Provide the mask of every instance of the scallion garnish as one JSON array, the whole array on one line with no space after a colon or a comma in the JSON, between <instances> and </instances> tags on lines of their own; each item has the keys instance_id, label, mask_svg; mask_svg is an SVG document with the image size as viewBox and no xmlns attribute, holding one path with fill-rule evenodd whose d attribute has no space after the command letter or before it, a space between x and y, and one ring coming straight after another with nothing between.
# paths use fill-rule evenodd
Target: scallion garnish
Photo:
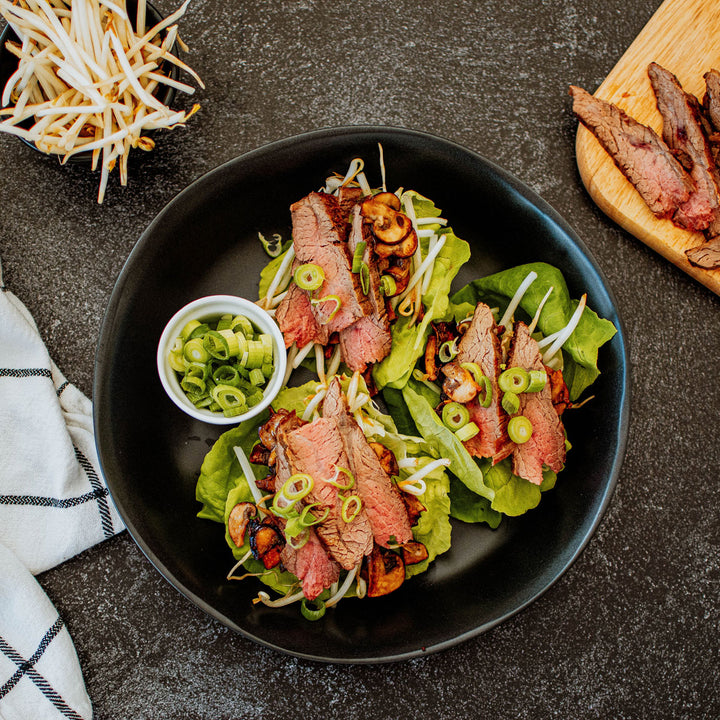
<instances>
[{"instance_id":1,"label":"scallion garnish","mask_svg":"<svg viewBox=\"0 0 720 720\"><path fill-rule=\"evenodd\" d=\"M320 266L312 263L307 263L298 266L293 275L295 283L303 290L312 291L319 289L323 283L325 278L324 272Z\"/></svg>"},{"instance_id":2,"label":"scallion garnish","mask_svg":"<svg viewBox=\"0 0 720 720\"><path fill-rule=\"evenodd\" d=\"M364 240L357 243L354 251L351 270L354 273L360 273L367 244Z\"/></svg>"},{"instance_id":3,"label":"scallion garnish","mask_svg":"<svg viewBox=\"0 0 720 720\"><path fill-rule=\"evenodd\" d=\"M504 392L513 392L518 394L526 391L530 383L529 374L526 370L520 367L513 367L507 369L500 374L498 378L498 387Z\"/></svg>"},{"instance_id":4,"label":"scallion garnish","mask_svg":"<svg viewBox=\"0 0 720 720\"><path fill-rule=\"evenodd\" d=\"M468 409L462 404L455 402L449 402L443 407L442 414L442 420L444 425L451 430L455 432L467 424L470 419L470 415Z\"/></svg>"},{"instance_id":5,"label":"scallion garnish","mask_svg":"<svg viewBox=\"0 0 720 720\"><path fill-rule=\"evenodd\" d=\"M532 435L533 429L532 423L526 416L519 415L510 419L507 430L508 430L508 435L513 442L517 444L522 444L528 441Z\"/></svg>"},{"instance_id":6,"label":"scallion garnish","mask_svg":"<svg viewBox=\"0 0 720 720\"><path fill-rule=\"evenodd\" d=\"M344 522L349 524L359 514L362 507L362 501L358 495L353 494L344 498L341 510L341 515Z\"/></svg>"}]
</instances>

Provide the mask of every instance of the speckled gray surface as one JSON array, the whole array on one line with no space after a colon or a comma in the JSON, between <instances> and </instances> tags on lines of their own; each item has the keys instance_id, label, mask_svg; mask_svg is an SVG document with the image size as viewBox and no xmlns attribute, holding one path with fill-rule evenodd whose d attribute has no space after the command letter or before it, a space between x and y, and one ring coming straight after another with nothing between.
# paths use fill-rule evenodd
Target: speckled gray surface
<instances>
[{"instance_id":1,"label":"speckled gray surface","mask_svg":"<svg viewBox=\"0 0 720 720\"><path fill-rule=\"evenodd\" d=\"M575 123L570 114L566 87L573 82L593 91L658 6L657 0L539 0L367 3L193 0L181 28L192 64L206 80L201 112L185 129L159 137L155 154L132 164L127 189L112 181L104 205L95 205L96 178L82 168L58 166L4 135L0 139L0 250L6 283L30 308L57 364L83 391L91 395L95 342L114 281L138 236L164 204L191 181L230 158L275 139L323 126L374 123L421 129L452 139L492 159L530 185L564 216L586 242L608 278L625 325L632 367L632 418L627 455L611 505L595 536L570 570L530 608L478 638L429 657L383 666L326 666L291 658L251 643L207 617L160 577L125 532L38 578L71 629L97 719L150 718L350 717L651 718L717 718L720 714L720 526L718 510L720 382L720 299L612 224L590 201L578 177L573 151ZM161 10L173 10L175 3L159 0Z\"/></svg>"}]
</instances>

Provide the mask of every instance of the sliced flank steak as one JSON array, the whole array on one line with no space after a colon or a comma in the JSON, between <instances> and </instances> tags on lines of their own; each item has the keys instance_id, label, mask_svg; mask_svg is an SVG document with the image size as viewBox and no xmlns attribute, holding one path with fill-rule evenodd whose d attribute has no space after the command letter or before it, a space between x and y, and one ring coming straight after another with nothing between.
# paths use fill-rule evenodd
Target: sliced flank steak
<instances>
[{"instance_id":1,"label":"sliced flank steak","mask_svg":"<svg viewBox=\"0 0 720 720\"><path fill-rule=\"evenodd\" d=\"M527 442L515 445L513 450L512 465L513 473L539 486L543 481L542 472L544 464L557 473L564 467L566 453L564 427L553 405L550 385L546 384L544 388L538 392L521 393L519 413L532 422L532 434ZM520 367L526 370L543 370L544 366L537 343L532 337L527 326L522 322L516 322L514 328L514 335L508 359L508 367Z\"/></svg>"},{"instance_id":2,"label":"sliced flank steak","mask_svg":"<svg viewBox=\"0 0 720 720\"><path fill-rule=\"evenodd\" d=\"M348 523L342 517L343 500L352 492L340 490L330 482L336 475L337 467L348 468L348 461L337 426L332 419L320 418L285 435L287 459L293 472L310 474L314 482L311 492L302 500L306 504L319 504L311 511L317 518L328 512L326 519L315 527L315 531L332 558L346 570L354 568L364 556L372 552L373 536L367 517L362 510ZM343 482L341 474L338 481Z\"/></svg>"},{"instance_id":3,"label":"sliced flank steak","mask_svg":"<svg viewBox=\"0 0 720 720\"><path fill-rule=\"evenodd\" d=\"M353 209L351 215L352 224L348 239L349 254L353 256L360 242L366 242L363 260L368 269L367 297L370 305L364 305L363 309L368 312L349 327L340 332L339 339L343 358L350 369L364 371L369 363L379 362L389 354L392 342L389 319L386 312L384 297L381 292L381 280L377 265L373 258L372 251L374 240L368 226L364 222L360 206L356 205Z\"/></svg>"},{"instance_id":4,"label":"sliced flank steak","mask_svg":"<svg viewBox=\"0 0 720 720\"><path fill-rule=\"evenodd\" d=\"M369 444L362 430L349 413L338 380L333 379L323 403L323 419L334 422L339 432L349 464L348 468L355 477L355 490L362 500L364 509L370 524L375 542L384 547L388 547L392 544L405 544L413 539L410 520L406 506L397 487L383 468L375 452Z\"/></svg>"},{"instance_id":5,"label":"sliced flank steak","mask_svg":"<svg viewBox=\"0 0 720 720\"><path fill-rule=\"evenodd\" d=\"M610 155L619 169L635 187L653 214L662 219L671 219L678 208L689 201L694 188L693 181L662 139L651 129L636 121L615 105L594 97L580 87L570 86L570 93L573 99L573 111L579 119L595 136L603 147Z\"/></svg>"},{"instance_id":6,"label":"sliced flank steak","mask_svg":"<svg viewBox=\"0 0 720 720\"><path fill-rule=\"evenodd\" d=\"M277 309L275 318L283 334L286 348L291 347L294 343L300 349L310 342L314 342L326 345L329 339L329 333L326 325L319 324L313 312L308 293L295 284L291 283L286 294Z\"/></svg>"},{"instance_id":7,"label":"sliced flank steak","mask_svg":"<svg viewBox=\"0 0 720 720\"><path fill-rule=\"evenodd\" d=\"M704 75L706 86L706 91L703 102L705 113L711 124L713 129L716 133L720 133L720 73L713 68Z\"/></svg>"},{"instance_id":8,"label":"sliced flank steak","mask_svg":"<svg viewBox=\"0 0 720 720\"><path fill-rule=\"evenodd\" d=\"M482 407L477 396L466 405L470 414L470 420L478 425L479 433L464 444L466 448L472 456L493 458L493 464L509 456L512 451L512 446L507 433L508 417L501 405L497 380L502 359L500 338L492 312L486 304L480 302L476 307L471 323L460 341L455 361L459 363L476 363L484 375L490 379L492 387L492 399L488 408Z\"/></svg>"},{"instance_id":9,"label":"sliced flank steak","mask_svg":"<svg viewBox=\"0 0 720 720\"><path fill-rule=\"evenodd\" d=\"M686 203L682 203L673 217L674 222L692 231L704 231L709 239L720 234L720 197L718 193L718 173L699 104L696 98L683 90L676 76L656 63L650 63L648 74L656 96L658 109L663 119L663 139L688 170L695 184L695 189Z\"/></svg>"},{"instance_id":10,"label":"sliced flank steak","mask_svg":"<svg viewBox=\"0 0 720 720\"><path fill-rule=\"evenodd\" d=\"M340 565L331 559L313 529L309 528L307 543L298 548L286 543L281 553L281 559L283 566L300 580L304 594L308 599L313 600L340 578ZM283 417L272 431L273 437L276 441L273 448L275 460L275 491L279 492L293 473L285 451L285 434L300 426L302 422L292 414ZM277 517L278 522L284 530L285 521Z\"/></svg>"}]
</instances>

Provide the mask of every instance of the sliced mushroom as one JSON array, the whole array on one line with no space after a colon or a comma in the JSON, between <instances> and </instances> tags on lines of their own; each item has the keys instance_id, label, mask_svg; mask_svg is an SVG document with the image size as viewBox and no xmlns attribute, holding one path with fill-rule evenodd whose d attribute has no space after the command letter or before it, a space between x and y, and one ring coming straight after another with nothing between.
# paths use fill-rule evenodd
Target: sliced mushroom
<instances>
[{"instance_id":1,"label":"sliced mushroom","mask_svg":"<svg viewBox=\"0 0 720 720\"><path fill-rule=\"evenodd\" d=\"M564 379L561 371L551 369L546 366L546 370L551 393L552 403L558 415L560 415L571 405L570 400L569 391Z\"/></svg>"},{"instance_id":2,"label":"sliced mushroom","mask_svg":"<svg viewBox=\"0 0 720 720\"><path fill-rule=\"evenodd\" d=\"M434 333L429 336L426 346L424 360L425 372L428 380L435 381L437 378L438 371L436 359L436 355L438 347L438 342L437 335Z\"/></svg>"},{"instance_id":3,"label":"sliced mushroom","mask_svg":"<svg viewBox=\"0 0 720 720\"><path fill-rule=\"evenodd\" d=\"M475 398L480 389L470 372L462 367L457 363L452 362L442 366L442 371L445 375L446 379L443 384L443 392L452 400L462 404L466 404Z\"/></svg>"},{"instance_id":4,"label":"sliced mushroom","mask_svg":"<svg viewBox=\"0 0 720 720\"><path fill-rule=\"evenodd\" d=\"M367 597L379 597L389 594L401 586L405 578L405 567L402 557L396 552L375 545L370 555L366 556L364 563L364 572L367 578Z\"/></svg>"},{"instance_id":5,"label":"sliced mushroom","mask_svg":"<svg viewBox=\"0 0 720 720\"><path fill-rule=\"evenodd\" d=\"M274 524L271 520L266 519L261 522L250 518L249 523L250 548L254 557L262 561L265 568L270 569L278 565L280 561L280 554L285 544L285 540L282 532Z\"/></svg>"},{"instance_id":6,"label":"sliced mushroom","mask_svg":"<svg viewBox=\"0 0 720 720\"><path fill-rule=\"evenodd\" d=\"M393 452L379 442L370 442L369 444L377 456L384 471L390 476L399 475L399 470L397 461Z\"/></svg>"},{"instance_id":7,"label":"sliced mushroom","mask_svg":"<svg viewBox=\"0 0 720 720\"><path fill-rule=\"evenodd\" d=\"M404 562L406 566L416 564L425 560L429 557L427 547L423 543L416 541L410 541L401 546L401 550Z\"/></svg>"},{"instance_id":8,"label":"sliced mushroom","mask_svg":"<svg viewBox=\"0 0 720 720\"><path fill-rule=\"evenodd\" d=\"M401 497L406 508L411 527L415 525L419 519L422 512L426 510L425 506L422 503L417 496L406 492L402 492Z\"/></svg>"},{"instance_id":9,"label":"sliced mushroom","mask_svg":"<svg viewBox=\"0 0 720 720\"><path fill-rule=\"evenodd\" d=\"M243 502L235 505L231 511L228 518L228 532L235 545L239 548L243 546L245 541L244 536L249 520L257 515L257 508L253 503L247 502Z\"/></svg>"},{"instance_id":10,"label":"sliced mushroom","mask_svg":"<svg viewBox=\"0 0 720 720\"><path fill-rule=\"evenodd\" d=\"M413 229L412 222L408 216L402 213L395 213L388 222L379 227L373 223L373 231L379 242L392 245L395 245L404 240Z\"/></svg>"},{"instance_id":11,"label":"sliced mushroom","mask_svg":"<svg viewBox=\"0 0 720 720\"><path fill-rule=\"evenodd\" d=\"M382 192L373 196L373 200L387 206L396 211L399 211L401 207L401 202L399 197L395 193L389 192Z\"/></svg>"},{"instance_id":12,"label":"sliced mushroom","mask_svg":"<svg viewBox=\"0 0 720 720\"><path fill-rule=\"evenodd\" d=\"M412 256L416 251L418 244L418 238L415 231L411 230L401 241L395 244L389 244L384 242L378 241L375 246L375 252L381 257L389 257L393 255L402 258L407 258Z\"/></svg>"}]
</instances>

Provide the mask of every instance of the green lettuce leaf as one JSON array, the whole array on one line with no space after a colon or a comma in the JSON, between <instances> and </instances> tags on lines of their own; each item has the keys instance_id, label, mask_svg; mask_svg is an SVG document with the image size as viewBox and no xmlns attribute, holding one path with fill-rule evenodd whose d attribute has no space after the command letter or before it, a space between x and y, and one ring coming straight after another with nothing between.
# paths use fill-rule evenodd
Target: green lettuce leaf
<instances>
[{"instance_id":1,"label":"green lettuce leaf","mask_svg":"<svg viewBox=\"0 0 720 720\"><path fill-rule=\"evenodd\" d=\"M534 508L540 503L541 493L554 487L556 479L556 474L548 468L543 469L543 483L539 486L513 474L511 470L511 459L509 458L493 466L488 459L484 474L486 483L493 488L495 495L491 505L492 509L509 516L518 516Z\"/></svg>"},{"instance_id":2,"label":"green lettuce leaf","mask_svg":"<svg viewBox=\"0 0 720 720\"><path fill-rule=\"evenodd\" d=\"M419 498L426 510L421 515L417 523L413 528L413 535L416 540L424 544L428 552L428 558L420 563L406 566L406 576L409 577L425 571L430 563L439 555L449 550L451 543L451 526L449 518L451 504L449 495L450 483L448 475L443 468L438 468L425 476L426 490Z\"/></svg>"},{"instance_id":3,"label":"green lettuce leaf","mask_svg":"<svg viewBox=\"0 0 720 720\"><path fill-rule=\"evenodd\" d=\"M258 291L258 298L261 299L265 296L275 276L292 244L292 239L283 244L283 251L280 255L273 259L264 266L261 272Z\"/></svg>"},{"instance_id":4,"label":"green lettuce leaf","mask_svg":"<svg viewBox=\"0 0 720 720\"><path fill-rule=\"evenodd\" d=\"M531 263L508 269L474 281L456 293L451 300L455 306L469 303L474 306L482 300L491 306L500 305L501 313L529 272L535 271L539 277L530 285L519 306L531 319L546 293L553 286L553 291L546 302L540 315L537 327L546 336L558 331L567 324L579 302L571 298L562 273L554 266L544 263ZM612 322L598 317L596 313L586 306L579 323L563 347L563 375L569 390L571 400L576 400L582 393L600 374L597 364L598 349L618 332Z\"/></svg>"},{"instance_id":5,"label":"green lettuce leaf","mask_svg":"<svg viewBox=\"0 0 720 720\"><path fill-rule=\"evenodd\" d=\"M483 474L481 470L452 431L445 426L436 415L432 405L424 394L423 386L412 379L401 391L408 409L419 432L428 444L436 450L438 455L450 459L449 470L453 473L473 492L490 500L494 498L494 491L483 482Z\"/></svg>"},{"instance_id":6,"label":"green lettuce leaf","mask_svg":"<svg viewBox=\"0 0 720 720\"><path fill-rule=\"evenodd\" d=\"M427 338L430 332L430 323L450 319L452 312L449 299L451 285L460 268L470 257L470 249L468 243L460 239L449 229L436 224L425 226L436 230L437 234L445 238L445 243L435 260L432 276L427 289L422 298L425 311L421 323L411 326L409 318L401 317L392 325L392 348L390 354L373 368L373 379L379 390L387 386L400 389L407 383L417 359L423 354ZM412 198L417 217L437 217L441 213L430 200L412 191L408 191L404 195ZM429 239L423 237L420 242L425 257L429 248Z\"/></svg>"},{"instance_id":7,"label":"green lettuce leaf","mask_svg":"<svg viewBox=\"0 0 720 720\"><path fill-rule=\"evenodd\" d=\"M463 522L472 523L485 522L493 529L497 528L501 522L502 516L499 511L492 509L490 501L486 498L476 494L470 490L459 480L451 475L450 480L450 495L451 503L450 516Z\"/></svg>"}]
</instances>

